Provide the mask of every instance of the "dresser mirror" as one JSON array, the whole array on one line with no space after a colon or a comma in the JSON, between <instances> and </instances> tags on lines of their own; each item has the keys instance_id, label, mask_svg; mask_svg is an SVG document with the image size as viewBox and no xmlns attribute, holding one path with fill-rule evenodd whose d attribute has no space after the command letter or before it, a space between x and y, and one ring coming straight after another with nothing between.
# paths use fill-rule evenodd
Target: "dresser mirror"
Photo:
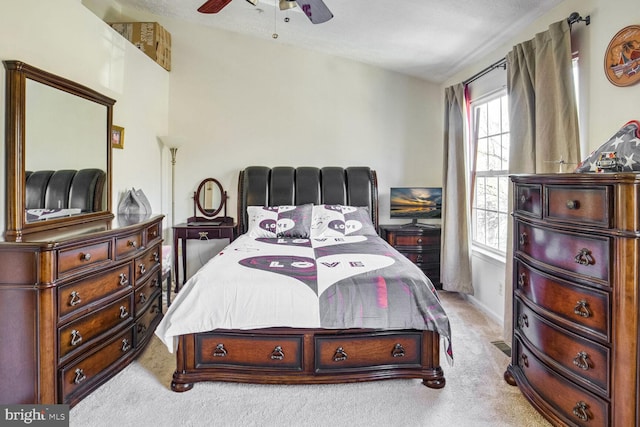
<instances>
[{"instance_id":1,"label":"dresser mirror","mask_svg":"<svg viewBox=\"0 0 640 427\"><path fill-rule=\"evenodd\" d=\"M5 155L6 159L6 210L5 241L22 241L29 234L66 228L78 229L111 220L111 153L110 132L114 100L82 85L18 61L3 61L6 71Z\"/></svg>"},{"instance_id":2,"label":"dresser mirror","mask_svg":"<svg viewBox=\"0 0 640 427\"><path fill-rule=\"evenodd\" d=\"M188 223L207 222L232 223L234 219L227 217L226 205L228 197L220 182L214 178L205 178L199 185L193 196L194 200L194 216L188 219ZM221 216L218 215L222 212Z\"/></svg>"}]
</instances>

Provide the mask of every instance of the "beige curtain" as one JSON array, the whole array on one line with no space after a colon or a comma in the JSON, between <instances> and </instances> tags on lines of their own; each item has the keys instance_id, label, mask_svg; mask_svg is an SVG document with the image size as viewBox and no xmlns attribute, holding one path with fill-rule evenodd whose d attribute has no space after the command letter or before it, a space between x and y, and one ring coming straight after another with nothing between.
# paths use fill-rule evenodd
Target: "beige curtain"
<instances>
[{"instance_id":1,"label":"beige curtain","mask_svg":"<svg viewBox=\"0 0 640 427\"><path fill-rule=\"evenodd\" d=\"M464 130L465 126L465 111L464 88L462 83L445 89L444 151L443 184L443 212L441 266L441 279L444 290L473 294L471 274L470 243L470 209L469 205L467 171L465 156L467 149Z\"/></svg>"},{"instance_id":2,"label":"beige curtain","mask_svg":"<svg viewBox=\"0 0 640 427\"><path fill-rule=\"evenodd\" d=\"M509 173L552 173L560 171L558 161L562 159L571 165L579 162L579 137L577 111L573 79L570 28L565 19L550 26L548 31L536 35L534 39L515 46L507 55L509 110L510 124L510 145ZM513 248L510 244L507 250L505 283L506 287L504 331L505 340L511 342L512 324L512 264ZM509 235L512 235L513 223L509 222ZM508 199L513 202L512 187Z\"/></svg>"}]
</instances>

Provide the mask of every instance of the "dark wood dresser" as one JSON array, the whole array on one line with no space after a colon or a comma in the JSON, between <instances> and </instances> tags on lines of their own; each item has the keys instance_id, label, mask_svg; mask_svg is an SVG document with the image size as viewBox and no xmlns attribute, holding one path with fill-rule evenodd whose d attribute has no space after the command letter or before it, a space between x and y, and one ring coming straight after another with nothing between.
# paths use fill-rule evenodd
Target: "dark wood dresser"
<instances>
[{"instance_id":1,"label":"dark wood dresser","mask_svg":"<svg viewBox=\"0 0 640 427\"><path fill-rule=\"evenodd\" d=\"M640 275L640 175L616 174L513 175L514 191L513 341L512 360L505 374L507 382L518 385L525 397L554 425L587 426L639 426L639 322L640 296L638 282Z\"/></svg>"},{"instance_id":2,"label":"dark wood dresser","mask_svg":"<svg viewBox=\"0 0 640 427\"><path fill-rule=\"evenodd\" d=\"M430 279L436 288L441 289L440 273L441 229L439 225L431 225L417 226L406 224L408 225L379 225L379 232L380 236L401 253L407 257L421 269Z\"/></svg>"},{"instance_id":3,"label":"dark wood dresser","mask_svg":"<svg viewBox=\"0 0 640 427\"><path fill-rule=\"evenodd\" d=\"M0 404L49 404L62 403L74 405L128 364L144 349L162 315L161 270L162 215L147 219L116 218L113 224L89 231L68 233L64 237L59 229L49 237L35 235L22 243L0 242L0 382Z\"/></svg>"}]
</instances>

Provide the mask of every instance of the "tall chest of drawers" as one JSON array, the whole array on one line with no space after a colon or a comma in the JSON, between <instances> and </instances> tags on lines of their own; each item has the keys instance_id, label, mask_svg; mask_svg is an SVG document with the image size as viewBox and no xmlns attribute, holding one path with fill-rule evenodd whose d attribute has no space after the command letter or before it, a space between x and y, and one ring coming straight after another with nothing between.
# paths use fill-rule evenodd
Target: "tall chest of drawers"
<instances>
[{"instance_id":1,"label":"tall chest of drawers","mask_svg":"<svg viewBox=\"0 0 640 427\"><path fill-rule=\"evenodd\" d=\"M638 348L640 296L638 281L640 277L640 177L635 174L615 174L560 174L511 176L514 185L513 268L513 340L512 359L505 375L507 382L518 386L526 398L554 425L585 426L640 426L638 393L640 352Z\"/></svg>"},{"instance_id":2,"label":"tall chest of drawers","mask_svg":"<svg viewBox=\"0 0 640 427\"><path fill-rule=\"evenodd\" d=\"M126 366L144 349L162 315L161 269L162 215L150 219L130 220L122 227L70 234L64 237L41 239L23 243L0 243L0 382L0 403L75 404Z\"/></svg>"}]
</instances>

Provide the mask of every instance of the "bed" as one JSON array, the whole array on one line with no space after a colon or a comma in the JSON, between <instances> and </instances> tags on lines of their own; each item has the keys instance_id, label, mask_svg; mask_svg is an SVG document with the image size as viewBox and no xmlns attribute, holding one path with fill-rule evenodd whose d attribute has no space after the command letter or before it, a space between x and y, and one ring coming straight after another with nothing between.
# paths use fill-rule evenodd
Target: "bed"
<instances>
[{"instance_id":1,"label":"bed","mask_svg":"<svg viewBox=\"0 0 640 427\"><path fill-rule=\"evenodd\" d=\"M452 359L449 321L438 299L434 286L422 271L378 236L378 196L376 172L368 167L274 167L252 166L240 171L238 185L238 237L190 278L177 296L156 330L156 334L177 358L171 388L178 393L190 390L197 381L220 381L281 384L335 383L400 378L419 378L429 388L445 387L444 373L440 365L441 342L447 359Z\"/></svg>"}]
</instances>

